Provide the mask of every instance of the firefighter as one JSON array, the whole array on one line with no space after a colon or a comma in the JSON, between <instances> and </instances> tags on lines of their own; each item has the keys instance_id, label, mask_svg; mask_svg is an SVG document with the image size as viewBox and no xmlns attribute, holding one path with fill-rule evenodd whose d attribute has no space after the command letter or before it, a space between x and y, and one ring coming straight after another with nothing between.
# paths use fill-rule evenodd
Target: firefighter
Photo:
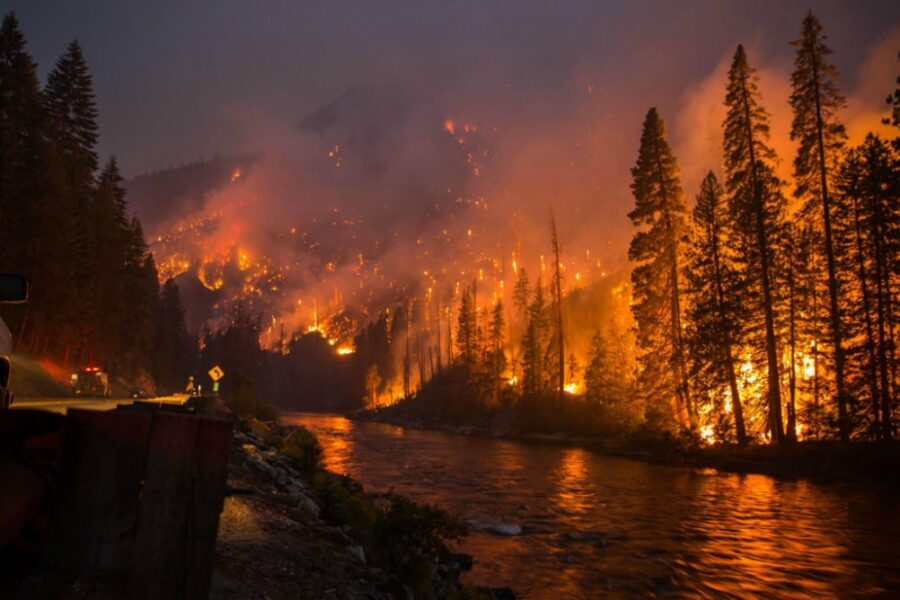
<instances>
[{"instance_id":1,"label":"firefighter","mask_svg":"<svg viewBox=\"0 0 900 600\"><path fill-rule=\"evenodd\" d=\"M193 376L189 376L187 385L185 391L189 396L197 395L198 391Z\"/></svg>"}]
</instances>

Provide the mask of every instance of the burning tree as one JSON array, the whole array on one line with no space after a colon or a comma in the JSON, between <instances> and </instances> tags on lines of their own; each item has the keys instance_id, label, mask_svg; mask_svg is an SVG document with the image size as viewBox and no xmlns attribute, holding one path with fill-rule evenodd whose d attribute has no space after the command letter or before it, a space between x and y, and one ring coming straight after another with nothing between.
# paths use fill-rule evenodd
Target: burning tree
<instances>
[{"instance_id":1,"label":"burning tree","mask_svg":"<svg viewBox=\"0 0 900 600\"><path fill-rule=\"evenodd\" d=\"M846 202L842 218L849 241L845 267L856 274L857 300L848 307L848 320L858 337L851 349L851 361L853 368L853 387L859 395L868 394L872 409L872 432L885 439L892 437L892 405L897 392L896 330L897 326L896 306L898 239L900 228L900 208L898 204L900 173L900 160L888 143L870 134L861 146L850 151L841 169L839 189Z\"/></svg>"},{"instance_id":2,"label":"burning tree","mask_svg":"<svg viewBox=\"0 0 900 600\"><path fill-rule=\"evenodd\" d=\"M804 19L801 38L791 43L797 50L792 82L791 104L794 111L791 138L799 142L798 152L794 160L795 196L805 200L803 219L822 231L823 245L815 250L825 255L827 268L830 332L834 358L836 399L839 413L839 430L842 441L849 441L850 426L845 385L845 357L840 309L840 286L835 255L834 226L833 180L846 138L844 127L838 119L838 112L846 103L837 86L838 74L836 68L827 60L832 51L826 46L821 24L811 12Z\"/></svg>"},{"instance_id":3,"label":"burning tree","mask_svg":"<svg viewBox=\"0 0 900 600\"><path fill-rule=\"evenodd\" d=\"M688 346L690 353L695 390L699 397L713 403L717 413L722 412L721 400L724 389L728 390L738 444L745 445L748 439L744 418L743 404L738 384L736 357L743 335L738 273L726 243L728 220L723 198L724 191L713 173L709 172L703 180L692 215L693 227L692 243L688 255L687 280L690 301Z\"/></svg>"},{"instance_id":4,"label":"burning tree","mask_svg":"<svg viewBox=\"0 0 900 600\"><path fill-rule=\"evenodd\" d=\"M641 366L641 388L647 397L649 412L664 415L670 405L675 407L681 425L695 427L696 413L689 394L682 324L682 258L684 241L686 237L685 206L677 164L666 139L665 126L655 108L651 108L645 118L637 164L632 170L635 208L628 214L634 225L642 228L633 237L629 251L629 259L636 263L632 273L635 300L632 307L638 330L639 361Z\"/></svg>"},{"instance_id":5,"label":"burning tree","mask_svg":"<svg viewBox=\"0 0 900 600\"><path fill-rule=\"evenodd\" d=\"M773 149L768 145L769 133L768 115L761 102L755 69L750 67L743 46L739 44L729 71L726 97L727 115L724 125L725 187L728 193L728 207L734 236L735 252L739 256L745 302L750 310L753 327L748 331L752 344L763 346L767 368L768 424L772 440L780 443L784 438L780 391L779 358L775 328L775 284L773 271L776 258L775 240L782 225L785 200L780 190L782 184L775 174L774 167L777 158ZM760 316L762 321L762 342L759 333Z\"/></svg>"}]
</instances>

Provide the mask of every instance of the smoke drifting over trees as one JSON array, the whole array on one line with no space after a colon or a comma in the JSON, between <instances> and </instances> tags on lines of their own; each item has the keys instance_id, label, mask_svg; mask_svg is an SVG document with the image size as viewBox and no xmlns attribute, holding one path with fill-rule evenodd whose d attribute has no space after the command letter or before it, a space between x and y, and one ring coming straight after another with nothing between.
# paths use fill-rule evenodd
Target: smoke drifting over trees
<instances>
[{"instance_id":1,"label":"smoke drifting over trees","mask_svg":"<svg viewBox=\"0 0 900 600\"><path fill-rule=\"evenodd\" d=\"M487 412L521 400L536 425L575 406L635 428L649 424L712 439L789 439L806 436L890 435L895 386L893 225L879 224L892 216L896 129L880 121L896 65L897 29L875 43L850 84L839 84L816 21L809 16L795 45L796 63L765 54L759 38L739 47L731 36L715 47L722 58L714 68L678 65L679 51L647 61L637 40L620 41L629 53L619 72L591 53L588 38L569 40L526 75L509 69L508 47L498 57L473 46L485 62L441 78L418 65L405 77L362 78L318 95L331 98L272 116L229 108L229 122L241 136L214 158L133 178L123 189L116 162L98 170L96 112L85 62L71 48L40 91L34 66L8 59L22 92L47 110L47 130L8 109L26 150L33 133L53 139L60 162L49 171L62 245L40 246L49 267L36 285L41 311L69 327L51 352L91 354L83 339L105 349L104 310L96 308L89 274L114 269L123 253L133 279L101 294L108 299L137 284L154 307L160 300L146 281L155 267L161 281L176 280L180 293L164 288L170 314L187 316L165 340L184 338L184 329L204 340L205 358L248 362L247 370L286 391L298 382L278 374L301 354L321 359L322 371L353 380L340 402L378 406L416 395L463 389ZM43 276L71 284L76 310L40 280ZM28 347L40 349L47 334L24 320ZM56 98L69 100L77 117L72 128ZM125 198L136 206L146 229L128 217ZM94 243L118 252L112 259L87 249ZM247 356L234 349L236 339L255 347ZM308 395L342 396L338 392L309 388ZM624 365L618 377L610 379L614 359ZM566 32L556 21L546 26L554 35ZM23 174L31 166L10 153ZM647 22L647 36L664 26ZM509 82L487 76L509 72ZM660 19L678 10L662 7Z\"/></svg>"}]
</instances>

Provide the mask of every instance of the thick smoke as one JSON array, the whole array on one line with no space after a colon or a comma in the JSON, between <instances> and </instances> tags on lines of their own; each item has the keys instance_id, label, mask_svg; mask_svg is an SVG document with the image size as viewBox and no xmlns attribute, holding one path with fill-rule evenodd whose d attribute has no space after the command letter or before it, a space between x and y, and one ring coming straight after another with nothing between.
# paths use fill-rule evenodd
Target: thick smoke
<instances>
[{"instance_id":1,"label":"thick smoke","mask_svg":"<svg viewBox=\"0 0 900 600\"><path fill-rule=\"evenodd\" d=\"M574 64L556 75L558 86L538 92L500 84L493 89L401 84L352 87L329 103L294 122L265 122L257 118L240 154L254 158L197 204L186 204L159 220L151 233L160 262L177 255L182 281L199 277L208 289L208 320L213 327L239 296L263 313L270 343L280 335L282 323L288 335L347 310L358 322L415 297L443 306L452 305L460 287L478 281L481 305L502 294L508 302L515 267L527 269L533 283L544 264L543 282L550 282L550 209L555 213L562 244L567 289L602 283L607 290L627 281L626 248L632 232L626 216L631 206L629 169L636 155L643 113L653 104L662 106L690 202L706 169L720 170L725 75L733 50L731 46L701 81L661 85L657 98L638 72L606 82L595 65ZM877 127L900 37L898 30L871 49L868 59L845 85L849 102L846 118L852 142L860 141L861 132ZM789 139L789 59L766 60L750 45L750 60L759 70L764 101L772 115L772 142L781 157L780 174L789 182L793 146ZM587 323L574 323L578 346L583 348L601 314ZM634 85L640 98L622 91L622 85ZM352 331L334 332L345 339ZM674 95L668 89L688 89Z\"/></svg>"}]
</instances>

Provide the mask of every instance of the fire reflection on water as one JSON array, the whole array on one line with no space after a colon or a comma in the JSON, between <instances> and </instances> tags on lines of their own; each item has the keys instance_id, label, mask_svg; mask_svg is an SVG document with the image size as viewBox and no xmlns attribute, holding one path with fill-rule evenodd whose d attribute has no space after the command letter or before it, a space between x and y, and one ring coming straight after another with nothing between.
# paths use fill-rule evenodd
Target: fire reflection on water
<instances>
[{"instance_id":1,"label":"fire reflection on water","mask_svg":"<svg viewBox=\"0 0 900 600\"><path fill-rule=\"evenodd\" d=\"M419 501L432 502L457 514L476 528L460 549L475 555L475 569L465 577L471 583L494 586L508 585L530 598L594 598L605 595L625 597L843 597L864 595L900 597L900 555L895 551L900 534L900 498L896 493L773 479L765 476L725 474L656 465L596 454L587 450L403 429L387 425L352 422L341 417L303 414L284 417L288 423L305 423L321 440L326 468L353 476L372 491L393 490ZM521 535L497 535L496 530L515 531L521 526Z\"/></svg>"}]
</instances>

